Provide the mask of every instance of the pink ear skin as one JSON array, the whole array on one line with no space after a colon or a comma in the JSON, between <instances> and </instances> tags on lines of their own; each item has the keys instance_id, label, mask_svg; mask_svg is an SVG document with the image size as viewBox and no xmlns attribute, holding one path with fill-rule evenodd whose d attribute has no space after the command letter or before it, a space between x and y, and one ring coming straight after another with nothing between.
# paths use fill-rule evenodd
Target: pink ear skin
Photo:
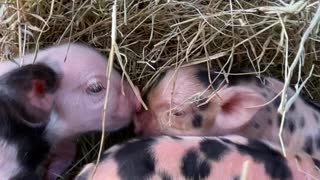
<instances>
[{"instance_id":1,"label":"pink ear skin","mask_svg":"<svg viewBox=\"0 0 320 180\"><path fill-rule=\"evenodd\" d=\"M32 106L37 108L42 111L49 112L53 104L53 99L54 99L52 94L46 93L45 81L43 80L32 80L32 86L31 90L27 95L28 101Z\"/></svg>"},{"instance_id":2,"label":"pink ear skin","mask_svg":"<svg viewBox=\"0 0 320 180\"><path fill-rule=\"evenodd\" d=\"M220 109L216 116L214 128L217 133L225 134L225 133L234 131L248 124L251 119L260 108L261 107L252 108L256 106L262 105L266 101L264 97L257 92L249 88L243 87L229 87L221 90L217 93L221 98L217 98L220 102Z\"/></svg>"}]
</instances>

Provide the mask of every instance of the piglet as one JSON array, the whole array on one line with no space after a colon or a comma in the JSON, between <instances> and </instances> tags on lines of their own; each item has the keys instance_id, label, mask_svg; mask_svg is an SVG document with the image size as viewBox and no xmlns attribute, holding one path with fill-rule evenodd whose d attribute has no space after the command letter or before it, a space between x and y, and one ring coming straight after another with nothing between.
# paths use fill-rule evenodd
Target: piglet
<instances>
[{"instance_id":1,"label":"piglet","mask_svg":"<svg viewBox=\"0 0 320 180\"><path fill-rule=\"evenodd\" d=\"M282 117L278 115L277 108L280 103L280 97L275 98L283 88L283 83L276 79L268 77L263 77L259 78L244 71L234 71L243 74L238 76L228 75L228 83L219 69L212 69L208 72L206 67L200 65L198 66L192 66L176 69L172 68L163 74L161 79L154 85L146 95L146 100L149 110L139 114L135 121L136 132L146 135L166 134L171 135L219 135L236 134L251 138L261 139L270 141L280 145L279 137L278 135ZM285 144L286 149L299 151L303 151L320 159L320 107L309 102L299 96L286 115L282 137ZM294 94L294 89L289 89L288 98Z\"/></svg>"},{"instance_id":2,"label":"piglet","mask_svg":"<svg viewBox=\"0 0 320 180\"><path fill-rule=\"evenodd\" d=\"M161 136L157 137L146 137L129 141L121 145L117 145L111 148L104 153L103 159L97 166L96 172L95 170L95 163L86 164L74 180L103 180L107 179L118 180L174 180L189 179L198 180L215 179L224 180L239 179L243 175L246 180L252 180L289 179L293 180L310 179L320 179L320 173L317 169L320 164L319 160L315 159L304 153L288 153L285 158L279 150L271 144L261 141L235 136L207 137L188 136L180 137Z\"/></svg>"},{"instance_id":3,"label":"piglet","mask_svg":"<svg viewBox=\"0 0 320 180\"><path fill-rule=\"evenodd\" d=\"M132 89L127 81L122 81L121 76L116 70L112 70L112 75L110 79L110 88L108 104L106 114L106 122L105 127L102 127L102 115L107 85L107 63L106 58L93 48L79 43L72 43L48 47L39 51L37 55L31 53L26 55L21 59L15 59L15 63L9 61L5 62L0 65L2 73L8 70L16 68L21 61L25 64L29 64L33 62L46 64L55 70L59 74L61 74L61 83L55 94L55 105L51 114L49 123L46 129L46 134L47 138L53 145L52 151L47 163L49 173L47 179L53 180L60 175L70 164L74 157L76 151L75 146L75 141L77 137L83 133L93 131L99 131L103 128L107 131L115 131L129 124L134 114L140 110L140 104Z\"/></svg>"},{"instance_id":4,"label":"piglet","mask_svg":"<svg viewBox=\"0 0 320 180\"><path fill-rule=\"evenodd\" d=\"M0 76L0 153L0 178L6 180L40 180L41 172L41 164L46 158L49 152L50 144L46 139L45 128L49 121L50 112L53 105L54 94L59 84L59 79L57 74L49 67L40 65L28 65L8 72Z\"/></svg>"}]
</instances>

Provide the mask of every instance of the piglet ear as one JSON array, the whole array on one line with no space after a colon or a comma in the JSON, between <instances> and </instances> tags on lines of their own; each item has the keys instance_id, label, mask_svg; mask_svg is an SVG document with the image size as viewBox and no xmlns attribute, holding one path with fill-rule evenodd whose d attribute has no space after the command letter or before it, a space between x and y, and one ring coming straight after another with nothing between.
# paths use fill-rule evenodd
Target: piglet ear
<instances>
[{"instance_id":1,"label":"piglet ear","mask_svg":"<svg viewBox=\"0 0 320 180\"><path fill-rule=\"evenodd\" d=\"M218 131L231 132L240 128L249 123L251 119L259 109L259 107L254 107L261 105L265 102L265 98L255 91L246 87L236 86L233 87L229 87L221 90L218 93L221 99L220 109L216 117L215 126Z\"/></svg>"}]
</instances>

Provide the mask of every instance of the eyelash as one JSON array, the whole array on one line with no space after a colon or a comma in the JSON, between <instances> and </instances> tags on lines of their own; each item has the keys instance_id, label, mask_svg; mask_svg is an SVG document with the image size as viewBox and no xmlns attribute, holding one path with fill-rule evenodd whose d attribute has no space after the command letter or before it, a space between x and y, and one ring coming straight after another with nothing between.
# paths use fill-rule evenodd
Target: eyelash
<instances>
[{"instance_id":1,"label":"eyelash","mask_svg":"<svg viewBox=\"0 0 320 180\"><path fill-rule=\"evenodd\" d=\"M100 83L95 83L91 85L87 88L86 92L87 90L87 93L91 93L90 94L94 93L98 93L105 89L105 87Z\"/></svg>"}]
</instances>

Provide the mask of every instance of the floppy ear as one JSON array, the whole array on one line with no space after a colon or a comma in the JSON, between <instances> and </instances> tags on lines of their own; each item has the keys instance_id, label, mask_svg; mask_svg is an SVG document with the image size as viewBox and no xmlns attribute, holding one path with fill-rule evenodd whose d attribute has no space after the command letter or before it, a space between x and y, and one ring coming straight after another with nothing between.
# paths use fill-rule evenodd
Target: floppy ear
<instances>
[{"instance_id":1,"label":"floppy ear","mask_svg":"<svg viewBox=\"0 0 320 180\"><path fill-rule=\"evenodd\" d=\"M59 83L59 79L57 74L49 67L45 65L39 64L29 64L16 69L8 73L1 77L1 82L3 82L5 87L8 89L9 95L12 98L23 105L27 112L37 118L29 121L43 121L49 114L53 105L54 95Z\"/></svg>"},{"instance_id":2,"label":"floppy ear","mask_svg":"<svg viewBox=\"0 0 320 180\"><path fill-rule=\"evenodd\" d=\"M249 88L245 87L237 86L229 87L222 90L217 93L221 98L220 109L216 115L215 126L219 131L230 131L235 130L242 127L248 123L249 123L251 119L259 109L261 107L254 107L262 104L265 102L265 98L257 92Z\"/></svg>"}]
</instances>

